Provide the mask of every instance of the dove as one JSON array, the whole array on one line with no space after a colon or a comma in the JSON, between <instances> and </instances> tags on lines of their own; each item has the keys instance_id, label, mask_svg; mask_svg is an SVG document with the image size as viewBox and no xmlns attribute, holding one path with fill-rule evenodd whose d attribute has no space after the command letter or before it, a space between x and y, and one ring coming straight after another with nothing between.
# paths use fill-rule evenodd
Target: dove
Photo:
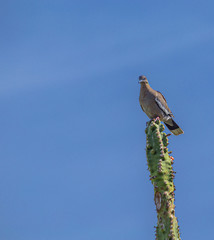
<instances>
[{"instance_id":1,"label":"dove","mask_svg":"<svg viewBox=\"0 0 214 240\"><path fill-rule=\"evenodd\" d=\"M162 94L158 91L155 90L151 88L146 77L144 76L140 76L139 79L139 83L141 84L140 93L139 99L140 105L142 109L150 119L153 119L158 118L165 123L165 124L170 131L175 135L179 135L184 133L184 132L177 124L173 119L173 115L167 104L166 100Z\"/></svg>"}]
</instances>

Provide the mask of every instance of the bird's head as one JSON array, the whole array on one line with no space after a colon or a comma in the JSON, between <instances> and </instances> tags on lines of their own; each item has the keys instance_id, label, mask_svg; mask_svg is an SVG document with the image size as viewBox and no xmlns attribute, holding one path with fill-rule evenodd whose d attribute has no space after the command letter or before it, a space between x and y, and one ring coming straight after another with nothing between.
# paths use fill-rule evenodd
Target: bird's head
<instances>
[{"instance_id":1,"label":"bird's head","mask_svg":"<svg viewBox=\"0 0 214 240\"><path fill-rule=\"evenodd\" d=\"M139 83L141 84L145 83L143 84L148 84L148 80L147 80L146 76L142 75L143 76L139 76Z\"/></svg>"}]
</instances>

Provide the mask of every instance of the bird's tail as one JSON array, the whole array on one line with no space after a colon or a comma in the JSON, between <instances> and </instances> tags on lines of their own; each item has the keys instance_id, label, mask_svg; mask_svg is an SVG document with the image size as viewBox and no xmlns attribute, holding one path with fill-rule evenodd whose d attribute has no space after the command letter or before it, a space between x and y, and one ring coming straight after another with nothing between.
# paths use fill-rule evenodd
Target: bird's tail
<instances>
[{"instance_id":1,"label":"bird's tail","mask_svg":"<svg viewBox=\"0 0 214 240\"><path fill-rule=\"evenodd\" d=\"M184 133L184 132L175 122L171 117L170 119L165 122L164 122L168 129L175 135L179 135Z\"/></svg>"}]
</instances>

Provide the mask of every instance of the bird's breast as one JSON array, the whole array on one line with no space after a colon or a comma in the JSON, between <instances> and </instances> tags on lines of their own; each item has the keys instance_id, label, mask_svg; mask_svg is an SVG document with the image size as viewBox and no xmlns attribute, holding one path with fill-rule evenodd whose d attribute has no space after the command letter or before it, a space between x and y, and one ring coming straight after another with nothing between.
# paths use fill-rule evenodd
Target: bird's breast
<instances>
[{"instance_id":1,"label":"bird's breast","mask_svg":"<svg viewBox=\"0 0 214 240\"><path fill-rule=\"evenodd\" d=\"M153 96L147 97L149 96L140 96L139 100L140 102L140 104L142 108L148 117L151 119L158 117L160 117L162 120L163 116L162 111L160 109L157 105L155 101L155 97Z\"/></svg>"}]
</instances>

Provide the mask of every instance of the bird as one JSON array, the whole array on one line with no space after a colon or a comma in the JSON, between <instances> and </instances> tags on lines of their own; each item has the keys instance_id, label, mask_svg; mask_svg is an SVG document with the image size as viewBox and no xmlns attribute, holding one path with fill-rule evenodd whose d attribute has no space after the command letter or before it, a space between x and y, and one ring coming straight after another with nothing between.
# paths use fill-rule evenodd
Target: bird
<instances>
[{"instance_id":1,"label":"bird","mask_svg":"<svg viewBox=\"0 0 214 240\"><path fill-rule=\"evenodd\" d=\"M141 84L139 100L140 105L142 109L150 119L154 119L158 118L165 123L165 124L170 131L175 135L179 135L184 133L184 132L177 124L173 119L173 115L167 104L165 97L160 92L155 90L151 88L146 77L147 76L141 75L143 76L139 76L139 83Z\"/></svg>"}]
</instances>

